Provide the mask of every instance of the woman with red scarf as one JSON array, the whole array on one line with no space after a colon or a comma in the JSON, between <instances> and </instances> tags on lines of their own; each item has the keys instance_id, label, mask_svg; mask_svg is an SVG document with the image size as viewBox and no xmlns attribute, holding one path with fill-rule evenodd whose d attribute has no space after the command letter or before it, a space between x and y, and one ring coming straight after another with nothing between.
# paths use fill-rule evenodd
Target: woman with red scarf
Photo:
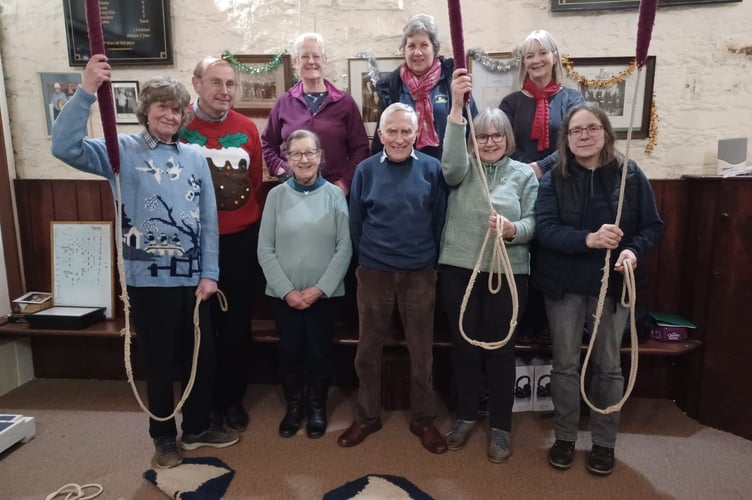
<instances>
[{"instance_id":1,"label":"woman with red scarf","mask_svg":"<svg viewBox=\"0 0 752 500\"><path fill-rule=\"evenodd\" d=\"M565 76L556 42L550 34L543 30L535 30L528 35L520 48L522 56L519 73L519 82L521 90L508 95L502 100L500 107L510 119L514 132L517 148L512 158L518 161L530 164L539 179L555 165L557 157L556 147L559 129L563 119L569 109L584 100L579 91L561 86Z\"/></svg>"},{"instance_id":2,"label":"woman with red scarf","mask_svg":"<svg viewBox=\"0 0 752 500\"><path fill-rule=\"evenodd\" d=\"M535 30L528 35L520 48L522 56L519 72L520 90L504 97L500 106L511 122L517 147L511 158L530 165L539 179L554 167L558 157L557 146L559 130L569 109L585 100L577 90L561 86L565 76L558 48L554 38L545 30ZM531 287L528 291L527 307L519 322L517 340L521 343L550 343L542 296L540 292ZM536 259L536 241L532 241L530 248L534 267Z\"/></svg>"},{"instance_id":3,"label":"woman with red scarf","mask_svg":"<svg viewBox=\"0 0 752 500\"><path fill-rule=\"evenodd\" d=\"M401 102L412 107L418 115L418 131L415 148L420 151L441 160L443 139L451 104L451 84L455 61L438 56L440 45L437 26L433 17L426 14L417 14L409 19L404 28L400 51L404 53L405 63L377 83L381 111L395 102ZM373 139L372 153L378 153L384 149L377 132ZM473 117L477 114L474 101L470 100Z\"/></svg>"}]
</instances>

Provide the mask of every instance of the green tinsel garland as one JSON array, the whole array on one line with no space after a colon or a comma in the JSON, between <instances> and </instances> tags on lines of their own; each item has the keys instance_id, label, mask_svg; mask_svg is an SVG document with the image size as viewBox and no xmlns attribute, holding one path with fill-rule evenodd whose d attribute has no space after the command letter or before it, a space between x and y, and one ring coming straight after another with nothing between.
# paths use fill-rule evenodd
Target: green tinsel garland
<instances>
[{"instance_id":1,"label":"green tinsel garland","mask_svg":"<svg viewBox=\"0 0 752 500\"><path fill-rule=\"evenodd\" d=\"M242 72L256 74L256 75L269 73L277 69L283 63L283 56L288 53L285 51L274 56L268 63L256 64L249 66L238 61L230 51L224 50L222 54L222 59L224 59L231 63L235 69Z\"/></svg>"}]
</instances>

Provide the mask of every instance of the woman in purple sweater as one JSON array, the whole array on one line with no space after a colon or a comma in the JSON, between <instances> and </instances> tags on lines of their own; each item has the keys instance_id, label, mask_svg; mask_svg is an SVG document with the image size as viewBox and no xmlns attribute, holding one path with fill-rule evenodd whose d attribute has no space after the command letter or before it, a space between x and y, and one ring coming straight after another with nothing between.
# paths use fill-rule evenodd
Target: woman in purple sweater
<instances>
[{"instance_id":1,"label":"woman in purple sweater","mask_svg":"<svg viewBox=\"0 0 752 500\"><path fill-rule=\"evenodd\" d=\"M326 151L326 163L320 166L324 178L337 186L348 196L355 166L370 155L368 139L358 106L350 95L336 87L324 78L326 59L323 37L316 33L303 33L293 42L292 59L300 81L278 99L270 113L267 125L262 135L262 148L264 157L270 173L277 176L289 176L290 168L286 155L281 147L292 132L299 129L310 130L320 138L322 149Z\"/></svg>"}]
</instances>

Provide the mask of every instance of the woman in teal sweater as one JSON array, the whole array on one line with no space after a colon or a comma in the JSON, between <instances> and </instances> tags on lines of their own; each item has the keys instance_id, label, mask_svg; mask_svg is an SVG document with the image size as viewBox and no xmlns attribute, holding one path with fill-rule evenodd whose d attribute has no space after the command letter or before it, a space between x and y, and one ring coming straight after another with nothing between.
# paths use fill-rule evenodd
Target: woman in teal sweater
<instances>
[{"instance_id":1,"label":"woman in teal sweater","mask_svg":"<svg viewBox=\"0 0 752 500\"><path fill-rule=\"evenodd\" d=\"M306 428L308 438L322 437L327 427L326 406L329 383L329 357L335 313L331 298L344 295L344 278L352 255L347 204L343 192L321 176L320 166L323 162L321 144L317 135L307 130L298 130L291 133L283 146L292 169L292 177L269 192L261 219L258 249L258 258L267 282L266 294L277 299L274 312L279 343L279 360L287 409L279 427L280 437L291 437L297 433L305 412L308 418ZM304 411L304 395L307 391L307 403Z\"/></svg>"},{"instance_id":2,"label":"woman in teal sweater","mask_svg":"<svg viewBox=\"0 0 752 500\"><path fill-rule=\"evenodd\" d=\"M504 462L511 454L511 440L510 435L515 371L514 338L501 348L490 350L468 344L459 331L460 307L489 223L494 232L500 232L506 246L520 299L520 312L524 309L529 273L529 243L534 233L534 206L539 182L529 165L510 159L516 145L508 117L500 109L487 109L479 113L473 121L482 168L487 182L488 192L481 177L472 145L470 155L465 140L467 123L462 116L463 95L471 91L471 80L465 69L456 69L453 75L452 88L452 105L445 135L442 162L443 175L449 188L447 215L441 242L439 261L439 296L448 317L453 346L453 367L458 394L457 419L446 438L449 450L461 449L477 425L483 365L487 371L490 394L489 408L490 438L487 455L491 462ZM500 293L492 294L486 285L491 262L491 249L487 248L480 265L480 272L466 308L463 325L468 338L491 343L501 340L512 315L512 300L507 275ZM501 215L501 229L496 228L497 214ZM489 198L494 210L489 214Z\"/></svg>"}]
</instances>

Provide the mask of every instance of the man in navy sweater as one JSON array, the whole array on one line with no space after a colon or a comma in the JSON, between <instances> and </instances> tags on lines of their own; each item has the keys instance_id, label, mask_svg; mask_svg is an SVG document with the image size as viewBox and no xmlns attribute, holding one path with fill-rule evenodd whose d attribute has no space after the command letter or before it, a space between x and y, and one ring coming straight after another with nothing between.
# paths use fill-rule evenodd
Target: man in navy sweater
<instances>
[{"instance_id":1,"label":"man in navy sweater","mask_svg":"<svg viewBox=\"0 0 752 500\"><path fill-rule=\"evenodd\" d=\"M384 147L383 151L361 162L356 169L350 194L350 226L353 249L358 253L357 294L360 333L355 363L360 385L354 422L339 438L338 445L345 447L357 446L370 434L380 429L382 350L387 337L394 308L399 312L411 360L411 432L419 437L424 448L433 453L442 453L447 450L445 440L433 424L436 414L432 380L432 354L437 255L445 216L447 191L439 161L413 148L417 133L417 115L410 105L395 103L385 109L380 120L379 135Z\"/></svg>"}]
</instances>

